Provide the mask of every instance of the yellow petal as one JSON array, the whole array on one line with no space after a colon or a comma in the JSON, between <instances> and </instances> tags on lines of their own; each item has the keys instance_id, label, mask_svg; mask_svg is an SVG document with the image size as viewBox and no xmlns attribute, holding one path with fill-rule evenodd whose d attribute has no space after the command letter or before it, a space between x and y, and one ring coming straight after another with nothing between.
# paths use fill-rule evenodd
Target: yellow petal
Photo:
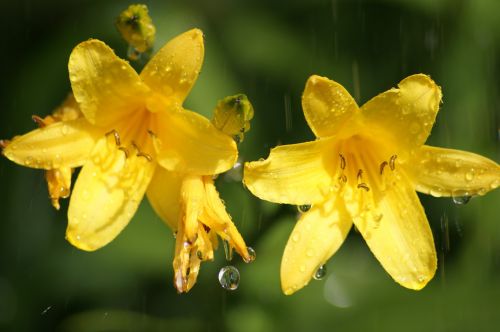
<instances>
[{"instance_id":1,"label":"yellow petal","mask_svg":"<svg viewBox=\"0 0 500 332\"><path fill-rule=\"evenodd\" d=\"M302 98L302 105L305 117L309 126L317 137L324 137L336 135L339 131L359 109L355 101L343 86L325 77L313 75L308 79Z\"/></svg>"},{"instance_id":2,"label":"yellow petal","mask_svg":"<svg viewBox=\"0 0 500 332\"><path fill-rule=\"evenodd\" d=\"M381 213L365 213L353 219L354 223L366 241L372 252L392 278L404 287L416 290L420 290L431 280L435 273L437 261L433 238L425 213L416 193L410 182L403 173L399 173L399 182L384 193L376 208Z\"/></svg>"},{"instance_id":3,"label":"yellow petal","mask_svg":"<svg viewBox=\"0 0 500 332\"><path fill-rule=\"evenodd\" d=\"M3 153L10 160L21 165L33 168L46 169L65 167L71 168L78 167L84 164L93 148L98 137L102 134L100 130L91 124L83 118L66 122L57 122L42 128L34 130L24 135L16 137L4 148Z\"/></svg>"},{"instance_id":4,"label":"yellow petal","mask_svg":"<svg viewBox=\"0 0 500 332\"><path fill-rule=\"evenodd\" d=\"M410 164L414 180L418 191L436 196L462 196L483 195L496 188L500 185L500 166L493 161L484 157L470 152L427 146L423 146L416 155L414 162Z\"/></svg>"},{"instance_id":5,"label":"yellow petal","mask_svg":"<svg viewBox=\"0 0 500 332\"><path fill-rule=\"evenodd\" d=\"M71 53L68 66L73 93L84 115L91 123L101 126L110 126L120 119L127 116L132 112L145 107L145 97L149 90L129 63L117 57L111 48L99 40L89 40L78 45Z\"/></svg>"},{"instance_id":6,"label":"yellow petal","mask_svg":"<svg viewBox=\"0 0 500 332\"><path fill-rule=\"evenodd\" d=\"M205 208L202 215L200 216L200 220L207 226L214 231L225 240L229 242L229 245L237 251L244 261L249 262L253 259L249 254L245 243L241 235L232 221L231 218L227 212L223 202L220 198L213 181L212 177L205 176L203 178L205 186Z\"/></svg>"},{"instance_id":7,"label":"yellow petal","mask_svg":"<svg viewBox=\"0 0 500 332\"><path fill-rule=\"evenodd\" d=\"M418 74L407 77L398 84L398 88L391 89L373 98L361 107L365 125L370 135L384 142L392 142L397 150L411 150L419 147L423 145L429 135L435 121L442 95L441 90L430 77L422 74Z\"/></svg>"},{"instance_id":8,"label":"yellow petal","mask_svg":"<svg viewBox=\"0 0 500 332\"><path fill-rule=\"evenodd\" d=\"M352 223L350 217L346 212L345 208L339 203L339 199L332 198L321 204L315 205L307 212L302 214L287 242L281 264L281 284L283 292L287 295L292 294L309 283L319 267L325 263L338 249L345 239L351 227Z\"/></svg>"},{"instance_id":9,"label":"yellow petal","mask_svg":"<svg viewBox=\"0 0 500 332\"><path fill-rule=\"evenodd\" d=\"M204 52L203 33L198 29L192 29L176 37L163 46L160 50L148 63L141 73L141 77L148 86L155 92L165 97L174 98L180 103L182 103L191 89L198 76L203 62Z\"/></svg>"},{"instance_id":10,"label":"yellow petal","mask_svg":"<svg viewBox=\"0 0 500 332\"><path fill-rule=\"evenodd\" d=\"M71 199L68 214L68 226L66 234L68 241L82 250L92 251L100 248L114 239L123 229L135 214L153 174L155 164L143 157L129 153L127 157L123 150L116 147L113 137L104 137L98 142L89 159L80 172Z\"/></svg>"},{"instance_id":11,"label":"yellow petal","mask_svg":"<svg viewBox=\"0 0 500 332\"><path fill-rule=\"evenodd\" d=\"M178 221L179 217L181 200L180 199L180 190L182 182L182 177L177 173L168 171L161 167L156 167L154 175L147 190L147 196L151 205L155 211L170 228L175 231L178 227Z\"/></svg>"},{"instance_id":12,"label":"yellow petal","mask_svg":"<svg viewBox=\"0 0 500 332\"><path fill-rule=\"evenodd\" d=\"M325 195L329 193L337 165L334 159L339 157L333 153L332 139L323 139L315 141L297 144L278 146L272 150L267 160L246 163L244 173L244 183L253 194L262 199L277 203L295 204L297 205L312 204L323 200Z\"/></svg>"},{"instance_id":13,"label":"yellow petal","mask_svg":"<svg viewBox=\"0 0 500 332\"><path fill-rule=\"evenodd\" d=\"M233 139L216 129L210 121L199 114L185 110L180 111L171 111L154 113L158 118L158 137L154 139L155 147L159 164L168 170L199 175L211 175L221 173L233 167L237 159L237 149L236 144Z\"/></svg>"},{"instance_id":14,"label":"yellow petal","mask_svg":"<svg viewBox=\"0 0 500 332\"><path fill-rule=\"evenodd\" d=\"M190 176L188 175L183 178L181 189L181 200L184 217L184 221L183 219L185 229L184 231L186 239L192 244L196 239L198 231L198 218L202 211L205 197L204 186L201 176Z\"/></svg>"}]
</instances>

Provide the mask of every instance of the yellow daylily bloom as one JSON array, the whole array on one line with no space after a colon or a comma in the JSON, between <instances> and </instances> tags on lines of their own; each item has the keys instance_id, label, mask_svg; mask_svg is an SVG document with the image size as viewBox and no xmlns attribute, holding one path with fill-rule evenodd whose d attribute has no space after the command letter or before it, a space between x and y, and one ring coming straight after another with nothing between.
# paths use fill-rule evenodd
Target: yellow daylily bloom
<instances>
[{"instance_id":1,"label":"yellow daylily bloom","mask_svg":"<svg viewBox=\"0 0 500 332\"><path fill-rule=\"evenodd\" d=\"M188 292L196 281L201 262L214 259L213 251L218 247L217 235L227 242L230 247L235 249L245 262L250 262L253 258L248 251L244 241L226 211L225 207L216 190L212 176L191 175L183 173L171 172L158 167L147 191L148 198L157 214L176 231L176 237L175 256L173 264L174 270L174 284L179 293Z\"/></svg>"},{"instance_id":2,"label":"yellow daylily bloom","mask_svg":"<svg viewBox=\"0 0 500 332\"><path fill-rule=\"evenodd\" d=\"M280 146L273 148L267 160L245 163L244 181L248 189L258 197L274 202L301 205L312 205L311 209L301 215L287 243L281 263L281 283L284 294L291 294L308 284L317 269L336 252L346 237L353 223L363 236L372 252L392 278L404 287L416 290L423 288L434 276L437 264L433 235L415 190L436 196L481 195L498 187L500 180L500 166L493 161L472 153L423 145L429 135L441 102L441 89L427 75L417 74L406 78L394 88L377 96L359 108L354 100L341 85L324 77L313 76L308 79L302 98L302 105L307 122L318 139L312 142Z\"/></svg>"},{"instance_id":3,"label":"yellow daylily bloom","mask_svg":"<svg viewBox=\"0 0 500 332\"><path fill-rule=\"evenodd\" d=\"M204 54L203 36L201 30L193 29L178 36L166 44L151 60L139 76L127 61L118 58L109 46L98 40L90 40L77 45L71 54L68 67L73 94L82 115L75 118L60 117L38 129L4 143L3 154L11 160L24 166L48 170L51 174L48 182L54 184L64 183L68 172L61 174L56 171L83 166L75 185L68 209L67 239L76 247L90 251L101 248L115 238L130 221L150 183L158 164L171 171L179 171L200 176L218 174L231 168L237 159L237 149L234 141L214 127L209 120L196 113L183 109L182 104L199 74Z\"/></svg>"}]
</instances>

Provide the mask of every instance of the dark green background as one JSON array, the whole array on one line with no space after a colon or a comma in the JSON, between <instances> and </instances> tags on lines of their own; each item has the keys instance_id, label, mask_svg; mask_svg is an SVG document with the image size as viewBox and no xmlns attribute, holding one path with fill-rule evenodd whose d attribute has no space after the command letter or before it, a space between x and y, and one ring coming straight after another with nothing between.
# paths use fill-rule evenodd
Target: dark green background
<instances>
[{"instance_id":1,"label":"dark green background","mask_svg":"<svg viewBox=\"0 0 500 332\"><path fill-rule=\"evenodd\" d=\"M64 240L67 200L58 213L50 205L42 172L17 166L2 157L0 165L0 331L220 331L491 331L500 326L500 228L498 213L500 190L472 200L465 206L455 206L450 198L421 197L434 233L439 260L437 275L423 291L415 292L399 287L384 271L354 230L340 250L329 262L326 279L314 282L293 296L285 297L279 289L279 264L286 241L298 215L294 206L275 205L257 200L230 176L220 176L217 185L247 243L256 249L257 261L246 266L237 256L233 262L242 272L239 290L226 292L218 285L217 270L226 265L221 248L214 262L203 264L197 285L188 295L177 295L172 284L173 234L152 211L146 200L128 227L109 246L91 254L74 249ZM160 1L146 1L157 28L157 48L175 35L196 26L205 32L206 56L202 74L185 105L209 117L218 99L241 91L247 94L256 108L252 128L239 148L242 161L266 157L272 146L313 139L301 112L300 97L309 74L323 75L342 83L361 104L413 73L427 73L443 88L444 102L428 144L470 150L499 161L500 87L500 2L495 0L277 1ZM131 2L121 1L1 1L0 138L8 138L35 128L31 114L46 115L61 102L69 90L67 59L74 45L93 36L107 42L124 58L127 49L113 26L115 16Z\"/></svg>"}]
</instances>

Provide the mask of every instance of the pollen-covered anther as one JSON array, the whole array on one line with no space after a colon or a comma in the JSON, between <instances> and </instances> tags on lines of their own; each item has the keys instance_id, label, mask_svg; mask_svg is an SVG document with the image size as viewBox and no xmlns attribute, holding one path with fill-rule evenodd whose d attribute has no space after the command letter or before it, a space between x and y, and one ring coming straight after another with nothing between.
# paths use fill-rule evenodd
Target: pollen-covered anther
<instances>
[{"instance_id":1,"label":"pollen-covered anther","mask_svg":"<svg viewBox=\"0 0 500 332\"><path fill-rule=\"evenodd\" d=\"M380 165L380 175L384 175L383 174L385 168L388 164L388 162L387 161L383 161Z\"/></svg>"},{"instance_id":2,"label":"pollen-covered anther","mask_svg":"<svg viewBox=\"0 0 500 332\"><path fill-rule=\"evenodd\" d=\"M113 129L105 134L106 137L108 137L112 135L114 137L116 145L119 146L121 146L121 141L120 136L117 130Z\"/></svg>"},{"instance_id":3,"label":"pollen-covered anther","mask_svg":"<svg viewBox=\"0 0 500 332\"><path fill-rule=\"evenodd\" d=\"M365 189L363 190L368 191L370 190L369 186L365 183L359 183L357 186L358 189Z\"/></svg>"},{"instance_id":4,"label":"pollen-covered anther","mask_svg":"<svg viewBox=\"0 0 500 332\"><path fill-rule=\"evenodd\" d=\"M148 162L152 162L153 160L152 156L142 151L141 150L137 144L133 141L132 141L131 145L133 146L136 151L136 156L145 158Z\"/></svg>"},{"instance_id":5,"label":"pollen-covered anther","mask_svg":"<svg viewBox=\"0 0 500 332\"><path fill-rule=\"evenodd\" d=\"M359 169L357 175L357 179L359 183L362 179L363 171L362 169Z\"/></svg>"},{"instance_id":6,"label":"pollen-covered anther","mask_svg":"<svg viewBox=\"0 0 500 332\"><path fill-rule=\"evenodd\" d=\"M0 141L0 148L3 149L7 147L10 143L10 140L6 140L2 139Z\"/></svg>"},{"instance_id":7,"label":"pollen-covered anther","mask_svg":"<svg viewBox=\"0 0 500 332\"><path fill-rule=\"evenodd\" d=\"M148 128L147 132L152 139L157 138L157 134L151 130L149 129Z\"/></svg>"},{"instance_id":8,"label":"pollen-covered anther","mask_svg":"<svg viewBox=\"0 0 500 332\"><path fill-rule=\"evenodd\" d=\"M125 156L128 160L129 156L129 152L127 148L122 146L119 146L118 149L122 151L125 155Z\"/></svg>"},{"instance_id":9,"label":"pollen-covered anther","mask_svg":"<svg viewBox=\"0 0 500 332\"><path fill-rule=\"evenodd\" d=\"M395 169L395 162L397 158L397 155L393 155L390 157L389 164L390 168L393 172Z\"/></svg>"},{"instance_id":10,"label":"pollen-covered anther","mask_svg":"<svg viewBox=\"0 0 500 332\"><path fill-rule=\"evenodd\" d=\"M340 160L340 167L343 171L344 170L346 166L346 162L345 157L341 154L339 154Z\"/></svg>"},{"instance_id":11,"label":"pollen-covered anther","mask_svg":"<svg viewBox=\"0 0 500 332\"><path fill-rule=\"evenodd\" d=\"M44 120L44 119L36 115L32 115L32 119L39 127L40 128L44 128L47 124Z\"/></svg>"},{"instance_id":12,"label":"pollen-covered anther","mask_svg":"<svg viewBox=\"0 0 500 332\"><path fill-rule=\"evenodd\" d=\"M341 174L338 179L338 180L341 185L345 185L343 184L347 183L347 176L345 174Z\"/></svg>"}]
</instances>

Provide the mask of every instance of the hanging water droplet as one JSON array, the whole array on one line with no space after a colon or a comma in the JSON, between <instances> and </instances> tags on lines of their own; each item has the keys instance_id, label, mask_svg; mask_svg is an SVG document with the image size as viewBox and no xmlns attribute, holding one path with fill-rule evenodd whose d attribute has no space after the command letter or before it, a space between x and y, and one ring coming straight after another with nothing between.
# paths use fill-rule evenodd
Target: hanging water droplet
<instances>
[{"instance_id":1,"label":"hanging water droplet","mask_svg":"<svg viewBox=\"0 0 500 332\"><path fill-rule=\"evenodd\" d=\"M255 250L251 247L247 247L247 250L249 255L249 259L244 261L247 263L250 263L254 261L256 258L256 254Z\"/></svg>"},{"instance_id":2,"label":"hanging water droplet","mask_svg":"<svg viewBox=\"0 0 500 332\"><path fill-rule=\"evenodd\" d=\"M305 205L298 205L297 208L300 213L304 213L310 210L312 206L307 204L303 204Z\"/></svg>"},{"instance_id":3,"label":"hanging water droplet","mask_svg":"<svg viewBox=\"0 0 500 332\"><path fill-rule=\"evenodd\" d=\"M321 280L325 277L327 272L327 268L326 265L322 264L324 265L319 266L319 268L318 268L313 276L314 279L317 280Z\"/></svg>"},{"instance_id":4,"label":"hanging water droplet","mask_svg":"<svg viewBox=\"0 0 500 332\"><path fill-rule=\"evenodd\" d=\"M233 256L233 249L229 242L227 240L223 240L224 251L225 255L227 261L231 261Z\"/></svg>"},{"instance_id":5,"label":"hanging water droplet","mask_svg":"<svg viewBox=\"0 0 500 332\"><path fill-rule=\"evenodd\" d=\"M222 268L221 268L218 275L219 282L223 289L228 290L235 290L238 288L240 280L240 276L239 272L237 268L233 266L226 266Z\"/></svg>"},{"instance_id":6,"label":"hanging water droplet","mask_svg":"<svg viewBox=\"0 0 500 332\"><path fill-rule=\"evenodd\" d=\"M454 203L458 205L464 205L468 203L471 198L471 196L470 196L464 195L466 196L453 196L452 198Z\"/></svg>"}]
</instances>

